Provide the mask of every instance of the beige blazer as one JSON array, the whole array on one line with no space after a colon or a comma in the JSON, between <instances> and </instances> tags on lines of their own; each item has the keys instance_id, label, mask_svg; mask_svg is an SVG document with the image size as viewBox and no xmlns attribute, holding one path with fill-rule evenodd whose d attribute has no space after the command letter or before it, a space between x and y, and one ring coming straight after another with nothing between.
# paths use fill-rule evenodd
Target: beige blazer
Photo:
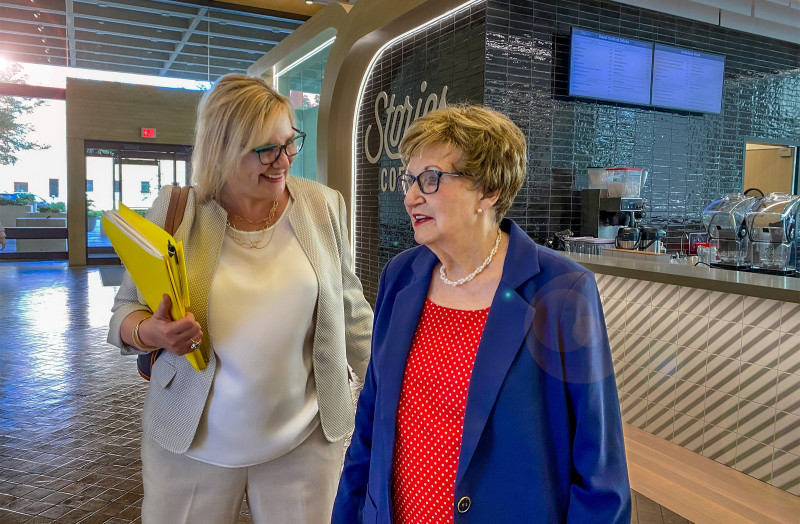
<instances>
[{"instance_id":1,"label":"beige blazer","mask_svg":"<svg viewBox=\"0 0 800 524\"><path fill-rule=\"evenodd\" d=\"M313 342L313 371L316 384L321 422L326 438L332 442L348 436L353 430L354 409L349 384L348 363L359 378L364 378L369 357L372 322L372 310L363 295L361 283L353 272L346 222L346 209L342 194L315 182L290 176L286 183L294 202L290 208L288 218L317 276L319 292L315 314L316 321ZM188 449L195 435L212 383L216 366L212 335L208 331L207 316L209 295L226 228L227 212L215 201L197 203L195 192L190 191L183 222L174 235L184 246L190 291L190 310L202 327L204 351L208 351L210 358L207 368L200 372L195 371L185 357L163 352L153 367L143 411L143 431L170 452L183 453ZM139 350L124 343L120 336L120 327L124 318L134 311L148 309L127 272L113 305L108 342L120 348L123 355L142 354ZM160 226L165 223L170 189L163 187L146 217Z\"/></svg>"}]
</instances>

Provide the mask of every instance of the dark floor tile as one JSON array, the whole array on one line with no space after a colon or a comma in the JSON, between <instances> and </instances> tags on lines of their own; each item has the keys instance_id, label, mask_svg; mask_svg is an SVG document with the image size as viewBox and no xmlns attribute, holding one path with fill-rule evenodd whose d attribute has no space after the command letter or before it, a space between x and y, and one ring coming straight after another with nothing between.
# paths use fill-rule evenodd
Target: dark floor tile
<instances>
[{"instance_id":1,"label":"dark floor tile","mask_svg":"<svg viewBox=\"0 0 800 524\"><path fill-rule=\"evenodd\" d=\"M133 492L125 492L120 497L116 499L116 501L123 502L128 504L132 504L137 502L141 500L142 496L141 494Z\"/></svg>"},{"instance_id":2,"label":"dark floor tile","mask_svg":"<svg viewBox=\"0 0 800 524\"><path fill-rule=\"evenodd\" d=\"M72 509L67 513L60 518L67 522L77 523L94 512L78 508L76 509Z\"/></svg>"},{"instance_id":3,"label":"dark floor tile","mask_svg":"<svg viewBox=\"0 0 800 524\"><path fill-rule=\"evenodd\" d=\"M138 504L129 506L121 511L117 514L117 518L127 519L128 523L129 522L137 518L141 515L141 506L137 503Z\"/></svg>"},{"instance_id":4,"label":"dark floor tile","mask_svg":"<svg viewBox=\"0 0 800 524\"><path fill-rule=\"evenodd\" d=\"M43 512L38 515L40 517L44 517L55 520L62 519L64 515L70 512L72 508L65 506L53 506L53 507Z\"/></svg>"},{"instance_id":5,"label":"dark floor tile","mask_svg":"<svg viewBox=\"0 0 800 524\"><path fill-rule=\"evenodd\" d=\"M108 502L105 506L101 507L98 511L100 513L111 516L115 516L119 513L127 508L126 504L119 502Z\"/></svg>"},{"instance_id":6,"label":"dark floor tile","mask_svg":"<svg viewBox=\"0 0 800 524\"><path fill-rule=\"evenodd\" d=\"M97 498L93 498L88 500L79 506L79 509L84 509L92 512L96 512L106 505L108 502Z\"/></svg>"},{"instance_id":7,"label":"dark floor tile","mask_svg":"<svg viewBox=\"0 0 800 524\"><path fill-rule=\"evenodd\" d=\"M110 516L96 513L92 513L94 514L88 516L79 522L79 524L103 524L108 521L111 517Z\"/></svg>"},{"instance_id":8,"label":"dark floor tile","mask_svg":"<svg viewBox=\"0 0 800 524\"><path fill-rule=\"evenodd\" d=\"M31 519L30 515L9 511L10 510L0 509L0 521L4 524L21 524Z\"/></svg>"},{"instance_id":9,"label":"dark floor tile","mask_svg":"<svg viewBox=\"0 0 800 524\"><path fill-rule=\"evenodd\" d=\"M119 489L109 488L97 495L97 498L110 502L115 500L125 494L125 492Z\"/></svg>"},{"instance_id":10,"label":"dark floor tile","mask_svg":"<svg viewBox=\"0 0 800 524\"><path fill-rule=\"evenodd\" d=\"M33 501L21 509L20 512L35 516L53 507L55 505L39 501Z\"/></svg>"}]
</instances>

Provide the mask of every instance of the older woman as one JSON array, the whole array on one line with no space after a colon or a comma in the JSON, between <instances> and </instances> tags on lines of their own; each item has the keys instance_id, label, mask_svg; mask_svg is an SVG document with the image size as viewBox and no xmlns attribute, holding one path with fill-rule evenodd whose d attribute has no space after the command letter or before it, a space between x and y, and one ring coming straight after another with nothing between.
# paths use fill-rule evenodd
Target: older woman
<instances>
[{"instance_id":1,"label":"older woman","mask_svg":"<svg viewBox=\"0 0 800 524\"><path fill-rule=\"evenodd\" d=\"M481 106L451 106L415 120L400 145L407 172L400 180L418 246L395 257L383 270L376 306L371 359L356 416L356 428L346 458L333 513L333 523L501 522L582 523L629 523L630 497L617 392L598 291L592 274L566 258L534 244L518 226L504 217L526 176L526 138L507 117Z\"/></svg>"},{"instance_id":2,"label":"older woman","mask_svg":"<svg viewBox=\"0 0 800 524\"><path fill-rule=\"evenodd\" d=\"M170 319L168 297L153 313L140 301L132 281L127 276L116 297L108 340L128 354L167 349L155 362L144 406L142 454L144 491L143 522L237 522L244 493L255 522L320 523L329 521L343 454L343 440L353 429L353 404L348 382L348 366L363 378L368 360L372 313L352 269L343 196L319 184L289 176L290 167L306 136L294 126L291 104L261 79L229 74L218 81L199 104L193 164L193 185L176 239L184 242L190 290L191 311L182 319ZM169 201L169 188L164 188L148 214L150 220L163 225ZM183 356L198 345L210 358L205 370L197 372Z\"/></svg>"}]
</instances>

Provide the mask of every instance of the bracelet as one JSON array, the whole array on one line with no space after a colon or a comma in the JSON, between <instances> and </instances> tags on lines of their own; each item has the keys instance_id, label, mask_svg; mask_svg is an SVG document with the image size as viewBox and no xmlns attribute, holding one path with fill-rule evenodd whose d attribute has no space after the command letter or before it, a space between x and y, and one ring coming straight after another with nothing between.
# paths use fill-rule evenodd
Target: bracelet
<instances>
[{"instance_id":1,"label":"bracelet","mask_svg":"<svg viewBox=\"0 0 800 524\"><path fill-rule=\"evenodd\" d=\"M159 349L158 347L147 345L142 342L139 336L139 329L141 324L146 320L152 317L146 316L137 323L134 328L132 332L132 338L135 346L140 349L143 350L153 351Z\"/></svg>"}]
</instances>

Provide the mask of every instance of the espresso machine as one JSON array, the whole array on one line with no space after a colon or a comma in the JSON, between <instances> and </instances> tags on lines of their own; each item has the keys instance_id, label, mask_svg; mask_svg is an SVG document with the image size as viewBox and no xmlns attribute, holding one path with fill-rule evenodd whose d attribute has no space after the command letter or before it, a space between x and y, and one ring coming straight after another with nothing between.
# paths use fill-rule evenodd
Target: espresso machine
<instances>
[{"instance_id":1,"label":"espresso machine","mask_svg":"<svg viewBox=\"0 0 800 524\"><path fill-rule=\"evenodd\" d=\"M610 239L616 239L620 228L636 228L639 221L643 218L645 205L644 200L638 197L608 197L605 189L583 189L581 193L581 235Z\"/></svg>"},{"instance_id":2,"label":"espresso machine","mask_svg":"<svg viewBox=\"0 0 800 524\"><path fill-rule=\"evenodd\" d=\"M756 272L781 275L795 274L796 258L795 245L798 207L800 209L800 196L783 193L770 193L751 205L746 214L746 221L750 245L749 250L751 262L751 271Z\"/></svg>"},{"instance_id":3,"label":"espresso machine","mask_svg":"<svg viewBox=\"0 0 800 524\"><path fill-rule=\"evenodd\" d=\"M738 193L730 193L708 205L702 213L702 219L707 231L711 255L710 266L736 270L750 270L749 237L745 218L748 210L757 199Z\"/></svg>"}]
</instances>

